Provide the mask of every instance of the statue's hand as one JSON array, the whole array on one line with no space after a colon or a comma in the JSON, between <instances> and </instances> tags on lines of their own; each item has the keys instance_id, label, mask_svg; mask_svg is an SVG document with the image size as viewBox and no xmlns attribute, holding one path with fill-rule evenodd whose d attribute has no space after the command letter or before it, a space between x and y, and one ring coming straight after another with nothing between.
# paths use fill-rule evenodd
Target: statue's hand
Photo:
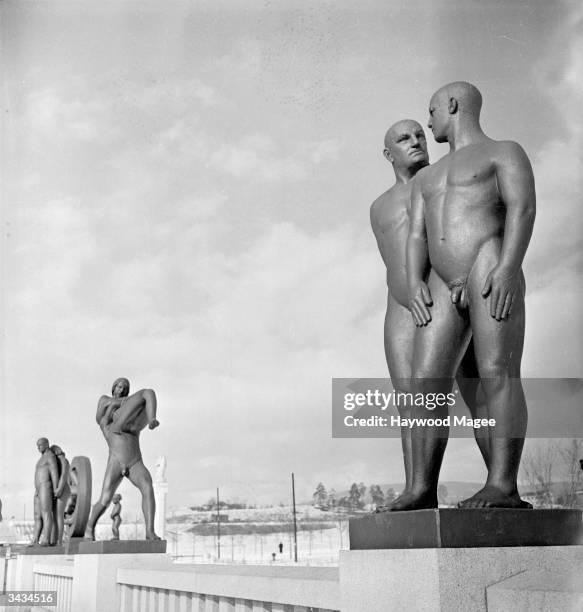
<instances>
[{"instance_id":1,"label":"statue's hand","mask_svg":"<svg viewBox=\"0 0 583 612\"><path fill-rule=\"evenodd\" d=\"M429 289L426 283L420 280L419 283L410 291L409 306L415 325L419 327L426 325L431 321L431 315L428 306L432 306L433 303Z\"/></svg>"},{"instance_id":2,"label":"statue's hand","mask_svg":"<svg viewBox=\"0 0 583 612\"><path fill-rule=\"evenodd\" d=\"M490 295L490 315L498 321L508 318L510 315L514 297L519 285L520 279L519 272L513 272L498 265L491 270L486 279L482 292L482 296L486 298Z\"/></svg>"}]
</instances>

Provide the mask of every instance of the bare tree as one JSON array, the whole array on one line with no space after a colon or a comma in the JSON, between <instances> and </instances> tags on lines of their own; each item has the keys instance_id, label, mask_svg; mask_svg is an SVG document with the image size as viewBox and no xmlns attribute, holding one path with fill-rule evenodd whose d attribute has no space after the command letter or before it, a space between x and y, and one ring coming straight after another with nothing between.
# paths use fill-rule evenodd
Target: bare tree
<instances>
[{"instance_id":1,"label":"bare tree","mask_svg":"<svg viewBox=\"0 0 583 612\"><path fill-rule=\"evenodd\" d=\"M561 474L566 483L566 489L561 500L563 506L569 508L573 508L577 506L578 494L583 493L583 472L580 461L583 457L583 439L572 439L559 448L559 455L561 462Z\"/></svg>"},{"instance_id":2,"label":"bare tree","mask_svg":"<svg viewBox=\"0 0 583 612\"><path fill-rule=\"evenodd\" d=\"M524 453L521 464L523 479L527 484L529 488L529 493L533 494L535 498L535 506L544 508L552 507L553 503L552 486L554 469L557 465L558 455L559 455L557 446L554 442L548 441L543 445L538 445Z\"/></svg>"}]
</instances>

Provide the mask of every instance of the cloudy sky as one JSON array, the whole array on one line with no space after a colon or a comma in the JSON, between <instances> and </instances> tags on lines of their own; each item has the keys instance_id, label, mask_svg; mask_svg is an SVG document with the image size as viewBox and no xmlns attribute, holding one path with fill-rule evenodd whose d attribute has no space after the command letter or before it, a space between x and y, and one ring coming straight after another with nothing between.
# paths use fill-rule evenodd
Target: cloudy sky
<instances>
[{"instance_id":1,"label":"cloudy sky","mask_svg":"<svg viewBox=\"0 0 583 612\"><path fill-rule=\"evenodd\" d=\"M492 138L520 141L534 163L539 209L535 232L527 257L528 313L524 374L530 376L582 376L581 201L582 13L578 1L525 0L521 2L448 0L367 1L358 3L332 2L216 2L4 2L0 5L2 58L2 382L0 495L7 515L31 514L36 439L42 435L63 446L69 457L85 453L92 461L97 495L108 453L94 416L97 400L118 376L128 376L134 388L151 387L158 393L160 429L142 434L144 459L152 467L158 454L167 456L171 507L205 501L219 485L226 497L273 502L288 501L290 472L295 471L300 498L308 498L318 481L342 490L352 482L396 482L403 478L398 440L332 440L330 416L331 377L385 377L382 330L385 301L384 272L369 225L369 204L393 183L392 170L381 154L384 131L394 121L408 116L426 123L428 100L435 89L454 79L474 82L484 94L483 127ZM482 480L484 475L476 449L467 439L450 442L442 477L451 480ZM447 152L447 146L430 143L433 161ZM124 482L128 508L138 498Z\"/></svg>"}]
</instances>

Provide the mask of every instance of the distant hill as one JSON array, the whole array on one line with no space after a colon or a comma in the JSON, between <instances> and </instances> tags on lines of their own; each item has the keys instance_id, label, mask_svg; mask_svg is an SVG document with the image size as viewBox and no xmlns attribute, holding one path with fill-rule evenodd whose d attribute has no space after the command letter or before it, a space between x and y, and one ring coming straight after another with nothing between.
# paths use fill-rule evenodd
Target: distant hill
<instances>
[{"instance_id":1,"label":"distant hill","mask_svg":"<svg viewBox=\"0 0 583 612\"><path fill-rule=\"evenodd\" d=\"M443 481L438 484L445 486L447 490L446 503L456 503L471 496L483 487L483 483L456 481ZM385 493L391 488L398 494L403 490L405 485L402 481L398 483L380 484L383 493ZM336 493L336 500L349 495L349 490L344 490ZM364 502L368 504L372 502L369 492L369 488L367 485Z\"/></svg>"}]
</instances>

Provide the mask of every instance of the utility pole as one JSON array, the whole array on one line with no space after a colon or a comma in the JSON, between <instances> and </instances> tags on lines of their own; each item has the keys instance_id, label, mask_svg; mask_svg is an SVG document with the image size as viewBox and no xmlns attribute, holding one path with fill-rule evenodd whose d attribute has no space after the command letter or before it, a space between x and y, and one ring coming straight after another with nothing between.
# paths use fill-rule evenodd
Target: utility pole
<instances>
[{"instance_id":1,"label":"utility pole","mask_svg":"<svg viewBox=\"0 0 583 612\"><path fill-rule=\"evenodd\" d=\"M296 511L295 488L295 484L294 473L291 474L292 488L292 493L293 515L294 537L294 560L297 564L298 559L297 554L297 530Z\"/></svg>"},{"instance_id":2,"label":"utility pole","mask_svg":"<svg viewBox=\"0 0 583 612\"><path fill-rule=\"evenodd\" d=\"M220 559L220 510L219 493L219 489L217 486L217 547L218 559Z\"/></svg>"}]
</instances>

